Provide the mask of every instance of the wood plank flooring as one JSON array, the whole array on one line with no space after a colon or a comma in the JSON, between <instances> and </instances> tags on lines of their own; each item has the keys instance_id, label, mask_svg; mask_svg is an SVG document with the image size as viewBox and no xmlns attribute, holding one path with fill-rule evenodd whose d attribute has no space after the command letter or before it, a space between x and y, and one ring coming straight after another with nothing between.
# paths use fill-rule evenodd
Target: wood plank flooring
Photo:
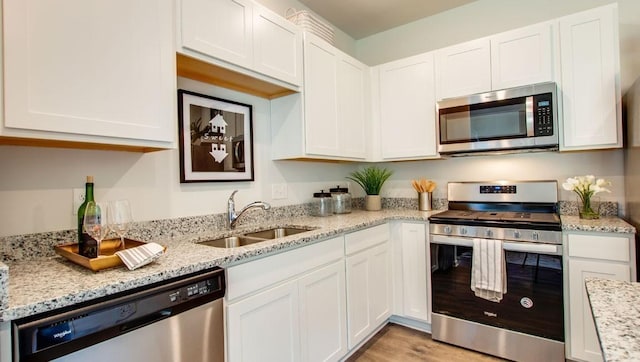
<instances>
[{"instance_id":1,"label":"wood plank flooring","mask_svg":"<svg viewBox=\"0 0 640 362\"><path fill-rule=\"evenodd\" d=\"M389 323L370 340L347 360L347 362L371 362L396 361L409 362L413 361L430 362L459 362L482 361L503 361L505 360L433 340L430 334L415 330L395 324Z\"/></svg>"}]
</instances>

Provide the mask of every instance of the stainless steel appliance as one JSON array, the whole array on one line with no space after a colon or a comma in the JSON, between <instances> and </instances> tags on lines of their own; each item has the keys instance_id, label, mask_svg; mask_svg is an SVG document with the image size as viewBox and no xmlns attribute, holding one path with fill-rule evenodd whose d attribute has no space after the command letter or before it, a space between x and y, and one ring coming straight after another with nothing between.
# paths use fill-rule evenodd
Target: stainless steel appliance
<instances>
[{"instance_id":1,"label":"stainless steel appliance","mask_svg":"<svg viewBox=\"0 0 640 362\"><path fill-rule=\"evenodd\" d=\"M443 100L437 103L438 121L438 152L443 155L462 155L483 152L500 152L516 150L558 150L557 100L555 83L542 83L538 84Z\"/></svg>"},{"instance_id":2,"label":"stainless steel appliance","mask_svg":"<svg viewBox=\"0 0 640 362\"><path fill-rule=\"evenodd\" d=\"M225 292L224 270L216 268L143 287L79 305L14 321L12 325L13 357L14 361L140 361L199 361L224 361L224 344L222 299Z\"/></svg>"},{"instance_id":3,"label":"stainless steel appliance","mask_svg":"<svg viewBox=\"0 0 640 362\"><path fill-rule=\"evenodd\" d=\"M430 237L432 256L432 338L515 361L564 361L564 333L561 223L557 211L557 181L516 182L497 181L493 182L456 182L448 184L448 211L430 216ZM501 240L506 270L507 289L500 302L491 301L477 296L471 289L471 273L474 250L474 241L481 239Z\"/></svg>"}]
</instances>

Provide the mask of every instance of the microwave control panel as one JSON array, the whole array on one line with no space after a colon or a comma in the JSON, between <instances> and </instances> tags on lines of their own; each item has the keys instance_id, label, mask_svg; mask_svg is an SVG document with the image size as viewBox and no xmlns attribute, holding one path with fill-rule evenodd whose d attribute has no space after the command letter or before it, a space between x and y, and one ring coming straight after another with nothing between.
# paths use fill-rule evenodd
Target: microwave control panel
<instances>
[{"instance_id":1,"label":"microwave control panel","mask_svg":"<svg viewBox=\"0 0 640 362\"><path fill-rule=\"evenodd\" d=\"M552 98L551 93L547 93L534 96L534 132L535 136L550 136L554 134L553 119Z\"/></svg>"}]
</instances>

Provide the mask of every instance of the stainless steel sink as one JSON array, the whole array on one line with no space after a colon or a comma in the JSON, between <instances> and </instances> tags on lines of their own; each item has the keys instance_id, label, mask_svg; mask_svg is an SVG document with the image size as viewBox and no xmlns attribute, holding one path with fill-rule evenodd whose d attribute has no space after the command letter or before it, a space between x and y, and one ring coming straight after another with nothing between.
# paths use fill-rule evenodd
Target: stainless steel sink
<instances>
[{"instance_id":1,"label":"stainless steel sink","mask_svg":"<svg viewBox=\"0 0 640 362\"><path fill-rule=\"evenodd\" d=\"M231 248L244 246L264 241L267 239L244 237L246 236L231 236L217 239L198 242L198 244L221 248Z\"/></svg>"},{"instance_id":2,"label":"stainless steel sink","mask_svg":"<svg viewBox=\"0 0 640 362\"><path fill-rule=\"evenodd\" d=\"M250 237L254 237L266 239L272 239L284 237L301 233L309 231L314 229L305 228L287 227L279 227L277 228L269 229L256 232L250 233L245 234L245 236Z\"/></svg>"},{"instance_id":3,"label":"stainless steel sink","mask_svg":"<svg viewBox=\"0 0 640 362\"><path fill-rule=\"evenodd\" d=\"M198 244L221 248L230 248L239 247L288 236L314 230L314 228L296 227L277 227L275 228L267 229L255 232L248 233L232 236L198 242Z\"/></svg>"}]
</instances>

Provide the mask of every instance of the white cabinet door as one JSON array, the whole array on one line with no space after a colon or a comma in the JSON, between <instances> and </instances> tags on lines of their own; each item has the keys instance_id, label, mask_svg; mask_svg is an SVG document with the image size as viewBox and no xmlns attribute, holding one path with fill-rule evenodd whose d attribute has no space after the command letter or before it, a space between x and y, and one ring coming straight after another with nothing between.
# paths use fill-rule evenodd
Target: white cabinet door
<instances>
[{"instance_id":1,"label":"white cabinet door","mask_svg":"<svg viewBox=\"0 0 640 362\"><path fill-rule=\"evenodd\" d=\"M305 34L304 53L304 113L306 148L306 152L314 155L340 156L338 134L339 130L338 117L337 83L338 67L337 59L338 55L337 49L320 39Z\"/></svg>"},{"instance_id":2,"label":"white cabinet door","mask_svg":"<svg viewBox=\"0 0 640 362\"><path fill-rule=\"evenodd\" d=\"M379 67L380 87L380 129L382 158L386 160L436 157L436 118L434 64L433 53L423 54L384 64Z\"/></svg>"},{"instance_id":3,"label":"white cabinet door","mask_svg":"<svg viewBox=\"0 0 640 362\"><path fill-rule=\"evenodd\" d=\"M253 14L253 39L254 69L264 74L290 83L296 85L301 85L303 76L302 67L302 32L298 29L296 25L288 21L282 17L255 3Z\"/></svg>"},{"instance_id":4,"label":"white cabinet door","mask_svg":"<svg viewBox=\"0 0 640 362\"><path fill-rule=\"evenodd\" d=\"M427 272L426 235L426 229L425 224L402 223L402 234L401 242L402 256L402 262L401 266L402 274L403 306L403 312L404 316L416 319L428 323L430 320L428 310Z\"/></svg>"},{"instance_id":5,"label":"white cabinet door","mask_svg":"<svg viewBox=\"0 0 640 362\"><path fill-rule=\"evenodd\" d=\"M496 35L491 37L491 66L492 86L493 90L553 81L552 23L542 23Z\"/></svg>"},{"instance_id":6,"label":"white cabinet door","mask_svg":"<svg viewBox=\"0 0 640 362\"><path fill-rule=\"evenodd\" d=\"M365 130L367 126L366 123L366 113L365 108L367 91L365 79L367 66L353 58L341 53L338 58L337 71L337 104L338 126L336 136L338 140L339 149L342 156L357 159L357 158L364 159L366 155Z\"/></svg>"},{"instance_id":7,"label":"white cabinet door","mask_svg":"<svg viewBox=\"0 0 640 362\"><path fill-rule=\"evenodd\" d=\"M3 135L15 132L33 131L33 137L109 144L109 138L116 144L144 145L147 140L163 142L173 148L176 136L175 123L175 52L173 44L173 8L171 2L150 0L89 2L81 0L69 0L61 2L5 0L3 4L4 98L5 113Z\"/></svg>"},{"instance_id":8,"label":"white cabinet door","mask_svg":"<svg viewBox=\"0 0 640 362\"><path fill-rule=\"evenodd\" d=\"M347 302L348 334L348 341L349 349L353 348L388 319L391 313L391 261L390 250L388 241L378 245L346 257Z\"/></svg>"},{"instance_id":9,"label":"white cabinet door","mask_svg":"<svg viewBox=\"0 0 640 362\"><path fill-rule=\"evenodd\" d=\"M354 348L358 343L364 339L373 328L370 294L371 283L375 282L371 278L370 271L372 262L366 250L346 258L347 307L348 324L348 345L349 349Z\"/></svg>"},{"instance_id":10,"label":"white cabinet door","mask_svg":"<svg viewBox=\"0 0 640 362\"><path fill-rule=\"evenodd\" d=\"M392 288L391 281L391 251L388 243L385 243L375 247L370 250L370 281L371 281L369 298L371 302L371 309L373 325L374 329L383 324L388 319L391 314L391 292Z\"/></svg>"},{"instance_id":11,"label":"white cabinet door","mask_svg":"<svg viewBox=\"0 0 640 362\"><path fill-rule=\"evenodd\" d=\"M244 67L251 67L253 60L252 48L253 40L253 21L252 16L253 3L248 0L180 0L180 6L181 46L188 49Z\"/></svg>"},{"instance_id":12,"label":"white cabinet door","mask_svg":"<svg viewBox=\"0 0 640 362\"><path fill-rule=\"evenodd\" d=\"M298 305L299 305L297 283L293 281L260 293L238 302L229 304L227 308L227 361L300 361L300 325Z\"/></svg>"},{"instance_id":13,"label":"white cabinet door","mask_svg":"<svg viewBox=\"0 0 640 362\"><path fill-rule=\"evenodd\" d=\"M621 131L620 76L617 6L613 4L561 18L559 22L561 55L563 123L563 137L560 143L561 150L571 150L622 147Z\"/></svg>"},{"instance_id":14,"label":"white cabinet door","mask_svg":"<svg viewBox=\"0 0 640 362\"><path fill-rule=\"evenodd\" d=\"M343 262L339 261L301 278L298 283L299 289L301 330L301 345L302 361L337 361L347 353L346 301L345 290L345 270Z\"/></svg>"},{"instance_id":15,"label":"white cabinet door","mask_svg":"<svg viewBox=\"0 0 640 362\"><path fill-rule=\"evenodd\" d=\"M484 92L491 90L491 75L490 42L488 38L485 38L463 43L437 50L435 54L437 83L436 86L436 93L437 99L441 99L455 97Z\"/></svg>"},{"instance_id":16,"label":"white cabinet door","mask_svg":"<svg viewBox=\"0 0 640 362\"><path fill-rule=\"evenodd\" d=\"M597 362L602 361L602 355L585 286L585 278L590 277L594 277L626 281L630 281L630 268L628 264L608 262L595 260L570 258L568 263L569 273L569 306L568 310L570 323L569 327L570 333L569 350L571 359Z\"/></svg>"}]
</instances>

